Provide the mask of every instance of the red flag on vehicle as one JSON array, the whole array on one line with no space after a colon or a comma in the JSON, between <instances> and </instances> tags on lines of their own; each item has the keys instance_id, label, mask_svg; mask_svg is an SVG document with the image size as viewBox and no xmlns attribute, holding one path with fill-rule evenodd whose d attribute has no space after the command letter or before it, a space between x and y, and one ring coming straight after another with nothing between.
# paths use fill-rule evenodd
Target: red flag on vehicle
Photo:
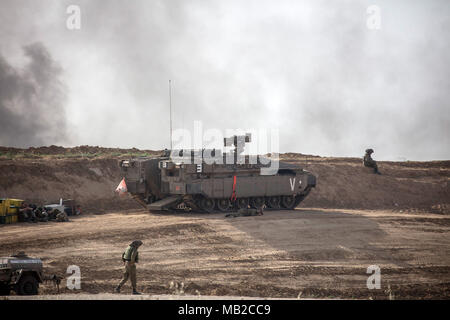
<instances>
[{"instance_id":1,"label":"red flag on vehicle","mask_svg":"<svg viewBox=\"0 0 450 320\"><path fill-rule=\"evenodd\" d=\"M127 187L125 181L125 179L123 178L117 187L115 191L119 193L119 195L123 194L127 192Z\"/></svg>"},{"instance_id":2,"label":"red flag on vehicle","mask_svg":"<svg viewBox=\"0 0 450 320\"><path fill-rule=\"evenodd\" d=\"M236 201L236 176L234 176L233 179L233 187L232 192L231 201Z\"/></svg>"}]
</instances>

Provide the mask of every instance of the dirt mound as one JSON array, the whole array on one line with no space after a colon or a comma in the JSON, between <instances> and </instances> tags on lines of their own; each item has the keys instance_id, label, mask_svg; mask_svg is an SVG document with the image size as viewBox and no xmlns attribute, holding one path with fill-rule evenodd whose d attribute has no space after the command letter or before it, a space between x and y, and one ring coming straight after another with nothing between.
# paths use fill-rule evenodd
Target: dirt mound
<instances>
[{"instance_id":1,"label":"dirt mound","mask_svg":"<svg viewBox=\"0 0 450 320\"><path fill-rule=\"evenodd\" d=\"M39 203L56 202L60 197L77 199L89 211L99 212L113 210L133 209L140 208L138 204L128 197L118 198L113 191L122 178L118 164L118 159L136 156L160 155L161 151L141 150L135 148L129 149L105 148L94 146L81 146L70 148L51 146L38 148L20 149L0 147L0 197L9 197L20 198ZM290 153L281 155L282 160L299 164L317 176L317 186L300 206L305 207L364 209L424 210L439 213L450 213L450 161L410 162L378 162L382 175L374 175L370 169L362 167L360 158L330 158Z\"/></svg>"},{"instance_id":2,"label":"dirt mound","mask_svg":"<svg viewBox=\"0 0 450 320\"><path fill-rule=\"evenodd\" d=\"M449 183L450 173L450 161L422 162L407 163L409 162L379 162L379 168L382 174L378 175L373 174L372 170L361 166L361 161L345 161L323 160L316 161L301 161L300 164L317 176L317 186L301 205L305 206L316 207L366 209L386 209L409 210L413 208L440 213L450 213L450 187Z\"/></svg>"},{"instance_id":3,"label":"dirt mound","mask_svg":"<svg viewBox=\"0 0 450 320\"><path fill-rule=\"evenodd\" d=\"M127 156L147 156L161 154L161 150L157 151L151 150L142 150L135 148L128 149L112 148L107 148L96 146L90 146L86 145L67 148L60 146L50 145L52 146L32 147L24 149L0 146L0 160L25 159L37 159L60 158L117 158Z\"/></svg>"},{"instance_id":4,"label":"dirt mound","mask_svg":"<svg viewBox=\"0 0 450 320\"><path fill-rule=\"evenodd\" d=\"M0 161L0 197L20 198L40 205L58 202L60 198L75 199L83 208L85 212L102 212L114 210L133 209L141 208L131 197L118 197L114 191L121 179L117 159L75 159L67 160L57 159L55 160L38 160L34 161L26 160Z\"/></svg>"}]
</instances>

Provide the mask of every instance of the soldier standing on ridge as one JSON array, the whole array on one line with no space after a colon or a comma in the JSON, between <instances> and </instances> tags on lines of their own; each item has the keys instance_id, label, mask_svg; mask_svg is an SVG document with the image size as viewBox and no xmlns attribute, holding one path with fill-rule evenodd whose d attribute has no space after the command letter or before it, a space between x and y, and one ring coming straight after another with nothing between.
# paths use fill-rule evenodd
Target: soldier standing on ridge
<instances>
[{"instance_id":1,"label":"soldier standing on ridge","mask_svg":"<svg viewBox=\"0 0 450 320\"><path fill-rule=\"evenodd\" d=\"M138 249L143 243L139 240L135 240L129 245L125 251L122 256L122 260L124 261L125 265L125 271L122 279L118 286L114 289L116 293L120 293L121 288L126 281L130 278L132 285L133 290L133 294L137 295L140 294L136 289L136 267L135 263L138 263L139 258L138 253Z\"/></svg>"},{"instance_id":2,"label":"soldier standing on ridge","mask_svg":"<svg viewBox=\"0 0 450 320\"><path fill-rule=\"evenodd\" d=\"M371 158L371 154L375 151L372 149L366 149L366 152L363 159L363 163L365 167L369 167L374 169L374 173L376 174L380 174L379 170L378 172L378 167L376 161Z\"/></svg>"}]
</instances>

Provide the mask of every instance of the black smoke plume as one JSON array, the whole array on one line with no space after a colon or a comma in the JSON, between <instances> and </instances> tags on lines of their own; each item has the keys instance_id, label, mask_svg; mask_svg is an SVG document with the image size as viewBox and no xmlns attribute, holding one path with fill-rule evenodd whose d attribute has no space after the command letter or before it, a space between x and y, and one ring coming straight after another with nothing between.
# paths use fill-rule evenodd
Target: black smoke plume
<instances>
[{"instance_id":1,"label":"black smoke plume","mask_svg":"<svg viewBox=\"0 0 450 320\"><path fill-rule=\"evenodd\" d=\"M42 43L34 43L23 47L24 54L28 59L27 64L22 68L13 67L4 57L0 55L0 146L22 147L37 146L61 143L67 140L65 111L66 93L66 88L61 79L63 72L62 68L52 58L49 52Z\"/></svg>"}]
</instances>

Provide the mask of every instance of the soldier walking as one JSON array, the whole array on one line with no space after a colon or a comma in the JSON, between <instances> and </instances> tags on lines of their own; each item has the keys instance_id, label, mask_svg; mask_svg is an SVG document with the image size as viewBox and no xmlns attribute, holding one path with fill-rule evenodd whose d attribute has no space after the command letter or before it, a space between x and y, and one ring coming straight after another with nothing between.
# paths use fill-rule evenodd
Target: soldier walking
<instances>
[{"instance_id":1,"label":"soldier walking","mask_svg":"<svg viewBox=\"0 0 450 320\"><path fill-rule=\"evenodd\" d=\"M133 294L137 295L141 294L136 289L136 267L135 263L138 263L139 257L138 253L138 249L143 243L139 240L135 240L130 244L122 255L122 259L125 265L125 271L122 279L118 286L114 289L116 293L120 293L120 289L130 277L133 291Z\"/></svg>"}]
</instances>

